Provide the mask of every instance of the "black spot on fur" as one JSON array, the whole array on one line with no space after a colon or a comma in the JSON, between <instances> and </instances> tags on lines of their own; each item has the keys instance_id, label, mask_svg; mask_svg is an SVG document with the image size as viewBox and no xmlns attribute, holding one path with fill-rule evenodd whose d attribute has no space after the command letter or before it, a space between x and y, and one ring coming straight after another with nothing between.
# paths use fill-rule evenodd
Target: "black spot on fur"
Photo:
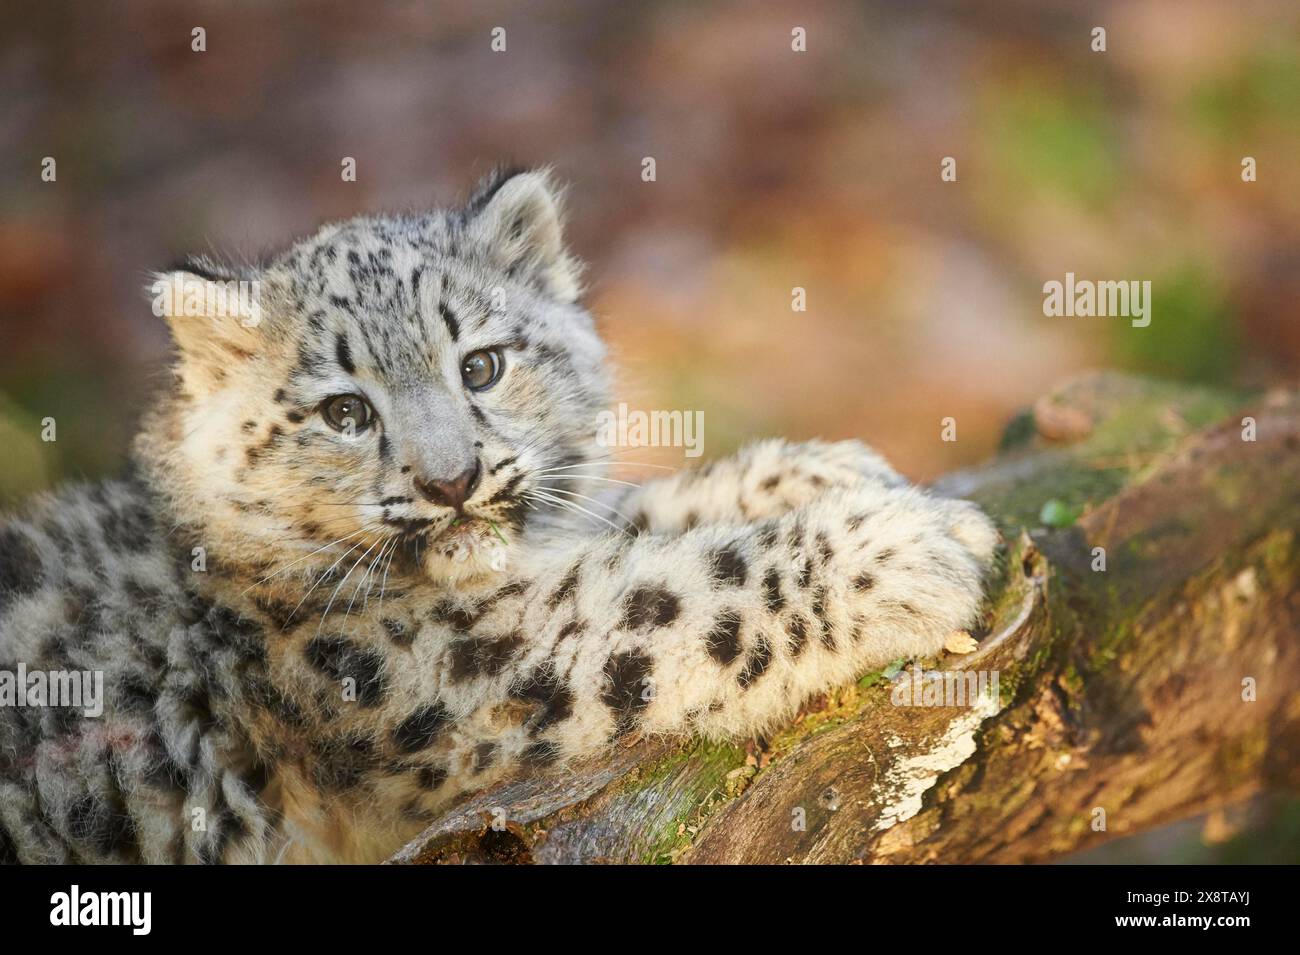
<instances>
[{"instance_id":1,"label":"black spot on fur","mask_svg":"<svg viewBox=\"0 0 1300 955\"><path fill-rule=\"evenodd\" d=\"M548 607L553 610L573 593L577 585L581 568L581 562L575 562L547 601Z\"/></svg>"},{"instance_id":2,"label":"black spot on fur","mask_svg":"<svg viewBox=\"0 0 1300 955\"><path fill-rule=\"evenodd\" d=\"M762 590L764 602L767 610L771 613L776 614L781 612L785 605L785 600L780 587L780 576L778 570L774 567L767 570L762 582Z\"/></svg>"},{"instance_id":3,"label":"black spot on fur","mask_svg":"<svg viewBox=\"0 0 1300 955\"><path fill-rule=\"evenodd\" d=\"M144 550L151 545L154 526L154 517L145 498L132 498L110 504L102 498L96 502L101 504L100 523L106 544L115 551L136 553Z\"/></svg>"},{"instance_id":4,"label":"black spot on fur","mask_svg":"<svg viewBox=\"0 0 1300 955\"><path fill-rule=\"evenodd\" d=\"M488 506L510 501L524 478L524 473L518 473L511 477L487 502ZM481 411L479 416L481 419Z\"/></svg>"},{"instance_id":5,"label":"black spot on fur","mask_svg":"<svg viewBox=\"0 0 1300 955\"><path fill-rule=\"evenodd\" d=\"M746 582L748 569L746 563L739 553L733 547L722 547L711 555L711 568L713 577L723 586L744 586Z\"/></svg>"},{"instance_id":6,"label":"black spot on fur","mask_svg":"<svg viewBox=\"0 0 1300 955\"><path fill-rule=\"evenodd\" d=\"M234 652L243 660L251 661L264 659L265 654L265 637L263 627L259 621L242 616L237 610L221 605L210 606L205 616L209 632L217 645Z\"/></svg>"},{"instance_id":7,"label":"black spot on fur","mask_svg":"<svg viewBox=\"0 0 1300 955\"><path fill-rule=\"evenodd\" d=\"M497 744L493 742L485 742L477 745L474 751L472 772L476 774L488 769L495 763L497 755Z\"/></svg>"},{"instance_id":8,"label":"black spot on fur","mask_svg":"<svg viewBox=\"0 0 1300 955\"><path fill-rule=\"evenodd\" d=\"M0 610L12 600L37 590L42 574L42 566L35 547L27 537L13 528L6 528L0 532Z\"/></svg>"},{"instance_id":9,"label":"black spot on fur","mask_svg":"<svg viewBox=\"0 0 1300 955\"><path fill-rule=\"evenodd\" d=\"M357 701L363 707L368 708L381 705L387 690L383 672L383 658L373 650L361 648L341 635L324 635L313 638L305 647L305 654L309 664L335 681L351 678L355 683Z\"/></svg>"},{"instance_id":10,"label":"black spot on fur","mask_svg":"<svg viewBox=\"0 0 1300 955\"><path fill-rule=\"evenodd\" d=\"M254 598L254 603L258 610L265 614L276 630L283 631L287 629L292 620L296 606L267 596L260 595Z\"/></svg>"},{"instance_id":11,"label":"black spot on fur","mask_svg":"<svg viewBox=\"0 0 1300 955\"><path fill-rule=\"evenodd\" d=\"M17 851L16 845L3 825L0 825L0 865L16 865L20 862Z\"/></svg>"},{"instance_id":12,"label":"black spot on fur","mask_svg":"<svg viewBox=\"0 0 1300 955\"><path fill-rule=\"evenodd\" d=\"M726 666L736 659L741 652L740 635L741 620L734 614L725 614L720 617L706 636L706 645L709 653L719 664Z\"/></svg>"},{"instance_id":13,"label":"black spot on fur","mask_svg":"<svg viewBox=\"0 0 1300 955\"><path fill-rule=\"evenodd\" d=\"M139 716L148 716L152 713L158 698L158 689L152 680L141 672L128 672L121 679L116 692L118 707L121 712Z\"/></svg>"},{"instance_id":14,"label":"black spot on fur","mask_svg":"<svg viewBox=\"0 0 1300 955\"><path fill-rule=\"evenodd\" d=\"M677 596L661 587L646 586L635 589L626 597L624 615L621 626L634 629L646 626L661 627L669 625L677 618L680 608Z\"/></svg>"},{"instance_id":15,"label":"black spot on fur","mask_svg":"<svg viewBox=\"0 0 1300 955\"><path fill-rule=\"evenodd\" d=\"M864 592L870 590L875 584L875 578L870 574L864 573L855 577L852 582L855 590Z\"/></svg>"},{"instance_id":16,"label":"black spot on fur","mask_svg":"<svg viewBox=\"0 0 1300 955\"><path fill-rule=\"evenodd\" d=\"M747 689L767 670L772 658L772 650L771 645L767 639L761 635L757 639L746 661L744 668L737 676L738 682L742 689Z\"/></svg>"},{"instance_id":17,"label":"black spot on fur","mask_svg":"<svg viewBox=\"0 0 1300 955\"><path fill-rule=\"evenodd\" d=\"M455 631L459 633L468 633L476 622L476 617L468 611L448 601L442 601L432 609L431 617L439 622L446 623Z\"/></svg>"},{"instance_id":18,"label":"black spot on fur","mask_svg":"<svg viewBox=\"0 0 1300 955\"><path fill-rule=\"evenodd\" d=\"M306 718L297 702L287 695L277 686L268 679L259 675L254 675L243 680L244 691L247 699L252 706L267 712L280 722L290 727L302 727L307 723Z\"/></svg>"},{"instance_id":19,"label":"black spot on fur","mask_svg":"<svg viewBox=\"0 0 1300 955\"><path fill-rule=\"evenodd\" d=\"M836 648L836 640L826 613L825 602L825 588L818 588L814 595L811 611L819 626L819 638L825 648L833 652Z\"/></svg>"},{"instance_id":20,"label":"black spot on fur","mask_svg":"<svg viewBox=\"0 0 1300 955\"><path fill-rule=\"evenodd\" d=\"M448 770L443 766L424 766L419 768L416 773L417 783L422 790L433 791L440 787L447 779L449 775Z\"/></svg>"},{"instance_id":21,"label":"black spot on fur","mask_svg":"<svg viewBox=\"0 0 1300 955\"><path fill-rule=\"evenodd\" d=\"M788 619L786 626L787 633L789 637L788 645L791 657L797 657L805 647L807 638L807 621L802 616L795 614Z\"/></svg>"},{"instance_id":22,"label":"black spot on fur","mask_svg":"<svg viewBox=\"0 0 1300 955\"><path fill-rule=\"evenodd\" d=\"M450 646L451 667L450 678L455 682L486 675L496 675L503 670L523 643L522 638L515 632L505 636L493 638L481 637L457 641Z\"/></svg>"},{"instance_id":23,"label":"black spot on fur","mask_svg":"<svg viewBox=\"0 0 1300 955\"><path fill-rule=\"evenodd\" d=\"M534 733L569 717L572 712L574 700L573 692L558 678L552 663L546 662L526 678L524 682L511 689L511 696L516 699L541 705L528 721L529 730Z\"/></svg>"},{"instance_id":24,"label":"black spot on fur","mask_svg":"<svg viewBox=\"0 0 1300 955\"><path fill-rule=\"evenodd\" d=\"M439 313L447 328L451 338L455 342L459 340L460 328L459 322L452 310L445 303L440 302L438 306Z\"/></svg>"},{"instance_id":25,"label":"black spot on fur","mask_svg":"<svg viewBox=\"0 0 1300 955\"><path fill-rule=\"evenodd\" d=\"M653 662L650 656L639 650L611 654L604 667L605 687L602 692L602 700L617 716L617 731L620 735L631 729L637 713L649 704L646 680L653 670Z\"/></svg>"},{"instance_id":26,"label":"black spot on fur","mask_svg":"<svg viewBox=\"0 0 1300 955\"><path fill-rule=\"evenodd\" d=\"M430 746L451 722L451 717L445 706L439 701L419 708L394 728L392 738L394 744L402 753L414 753Z\"/></svg>"},{"instance_id":27,"label":"black spot on fur","mask_svg":"<svg viewBox=\"0 0 1300 955\"><path fill-rule=\"evenodd\" d=\"M892 559L895 555L895 550L892 548L883 548L873 559L878 563L885 563Z\"/></svg>"},{"instance_id":28,"label":"black spot on fur","mask_svg":"<svg viewBox=\"0 0 1300 955\"><path fill-rule=\"evenodd\" d=\"M125 807L99 793L86 793L73 801L67 812L67 830L74 841L90 847L100 856L107 857L119 851L129 858L134 858L138 853L137 835L134 823Z\"/></svg>"},{"instance_id":29,"label":"black spot on fur","mask_svg":"<svg viewBox=\"0 0 1300 955\"><path fill-rule=\"evenodd\" d=\"M356 369L352 359L350 347L345 336L341 334L336 336L335 349L335 356L338 364L344 371L350 374L355 373Z\"/></svg>"},{"instance_id":30,"label":"black spot on fur","mask_svg":"<svg viewBox=\"0 0 1300 955\"><path fill-rule=\"evenodd\" d=\"M475 608L475 614L481 617L500 602L511 597L519 596L527 592L532 587L532 580L520 579L501 587L479 602Z\"/></svg>"},{"instance_id":31,"label":"black spot on fur","mask_svg":"<svg viewBox=\"0 0 1300 955\"><path fill-rule=\"evenodd\" d=\"M402 622L391 618L383 618L382 624L390 641L397 646L405 648L411 646L417 634L412 630L408 629Z\"/></svg>"},{"instance_id":32,"label":"black spot on fur","mask_svg":"<svg viewBox=\"0 0 1300 955\"><path fill-rule=\"evenodd\" d=\"M524 765L540 767L552 764L559 759L559 748L555 742L548 740L540 740L528 746L523 752L521 758Z\"/></svg>"}]
</instances>

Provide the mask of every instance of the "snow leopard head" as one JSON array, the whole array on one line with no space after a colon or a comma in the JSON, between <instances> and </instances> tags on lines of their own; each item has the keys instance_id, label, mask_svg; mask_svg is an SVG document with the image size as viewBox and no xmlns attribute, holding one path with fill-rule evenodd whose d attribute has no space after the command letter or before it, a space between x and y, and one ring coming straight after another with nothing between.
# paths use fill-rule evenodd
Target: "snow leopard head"
<instances>
[{"instance_id":1,"label":"snow leopard head","mask_svg":"<svg viewBox=\"0 0 1300 955\"><path fill-rule=\"evenodd\" d=\"M231 271L199 258L155 277L154 309L167 318L177 347L176 386L155 411L138 445L177 513L230 560L267 564L327 547L301 568L308 573L324 558L365 569L393 557L397 567L451 580L500 571L546 500L590 493L585 476L599 473L602 453L595 440L597 413L607 402L608 381L602 344L580 299L579 266L564 246L559 196L546 171L494 172L461 208L417 214L357 218L325 227L254 270Z\"/></svg>"}]
</instances>

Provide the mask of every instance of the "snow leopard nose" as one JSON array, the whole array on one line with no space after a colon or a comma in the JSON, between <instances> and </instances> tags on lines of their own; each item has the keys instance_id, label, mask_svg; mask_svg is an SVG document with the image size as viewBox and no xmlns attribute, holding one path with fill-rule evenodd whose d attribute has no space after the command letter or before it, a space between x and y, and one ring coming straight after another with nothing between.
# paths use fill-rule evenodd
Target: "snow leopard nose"
<instances>
[{"instance_id":1,"label":"snow leopard nose","mask_svg":"<svg viewBox=\"0 0 1300 955\"><path fill-rule=\"evenodd\" d=\"M481 477L481 465L476 459L473 465L454 478L450 479L429 479L417 477L414 482L417 489L426 499L435 504L453 508L459 513L463 512L463 506L479 486Z\"/></svg>"}]
</instances>

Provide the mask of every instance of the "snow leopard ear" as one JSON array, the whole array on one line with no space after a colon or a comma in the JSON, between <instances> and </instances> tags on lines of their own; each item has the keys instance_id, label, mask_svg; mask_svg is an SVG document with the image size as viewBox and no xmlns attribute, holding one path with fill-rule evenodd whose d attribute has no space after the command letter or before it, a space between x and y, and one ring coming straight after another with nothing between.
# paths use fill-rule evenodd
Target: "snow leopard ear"
<instances>
[{"instance_id":1,"label":"snow leopard ear","mask_svg":"<svg viewBox=\"0 0 1300 955\"><path fill-rule=\"evenodd\" d=\"M487 248L496 263L508 272L536 281L547 294L564 303L572 303L579 298L581 266L564 246L561 191L556 187L548 170L498 170L482 181L464 210L467 230Z\"/></svg>"},{"instance_id":2,"label":"snow leopard ear","mask_svg":"<svg viewBox=\"0 0 1300 955\"><path fill-rule=\"evenodd\" d=\"M263 344L258 281L227 271L204 258L187 258L166 271L155 273L149 290L154 313L166 319L179 352L182 373L195 384L220 382L231 364L248 360L259 354Z\"/></svg>"}]
</instances>

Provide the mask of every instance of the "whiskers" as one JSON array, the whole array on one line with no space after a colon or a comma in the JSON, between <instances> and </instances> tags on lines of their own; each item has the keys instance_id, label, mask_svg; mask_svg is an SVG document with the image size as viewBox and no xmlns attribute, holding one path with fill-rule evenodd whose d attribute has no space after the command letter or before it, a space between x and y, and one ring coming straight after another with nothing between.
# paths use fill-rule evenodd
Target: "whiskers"
<instances>
[{"instance_id":1,"label":"whiskers","mask_svg":"<svg viewBox=\"0 0 1300 955\"><path fill-rule=\"evenodd\" d=\"M558 482L592 483L612 486L619 490L614 502L622 501L630 492L621 489L635 489L641 486L637 482L608 477L601 473L590 473L594 470L602 471L608 468L613 455L606 454L598 459L538 468L529 472L529 476L536 479L536 485L522 490L519 496L533 509L540 505L559 511L574 514L603 525L622 535L635 536L630 529L633 522L614 503L581 492ZM618 462L632 463L639 467L673 471L677 468L643 462Z\"/></svg>"},{"instance_id":2,"label":"whiskers","mask_svg":"<svg viewBox=\"0 0 1300 955\"><path fill-rule=\"evenodd\" d=\"M522 491L520 497L531 505L539 503L559 510L582 515L607 526L618 533L632 536L625 526L629 523L626 517L617 508L589 496L565 489L539 485ZM612 520L581 505L574 498L587 501L606 510L623 521L623 526Z\"/></svg>"}]
</instances>

